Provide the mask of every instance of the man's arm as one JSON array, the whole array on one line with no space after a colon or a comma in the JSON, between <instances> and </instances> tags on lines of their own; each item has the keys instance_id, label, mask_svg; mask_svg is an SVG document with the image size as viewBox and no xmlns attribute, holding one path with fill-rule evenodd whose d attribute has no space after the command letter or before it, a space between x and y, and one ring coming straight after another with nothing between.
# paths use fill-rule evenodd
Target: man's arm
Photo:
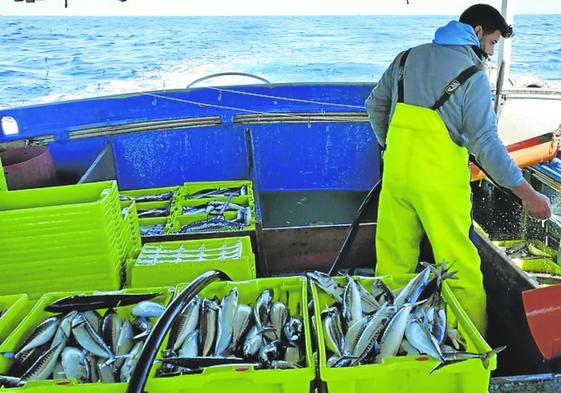
<instances>
[{"instance_id":1,"label":"man's arm","mask_svg":"<svg viewBox=\"0 0 561 393\"><path fill-rule=\"evenodd\" d=\"M483 73L477 73L466 86L464 101L464 105L462 109L462 125L468 144L467 148L475 157L478 162L499 185L511 189L522 201L524 207L532 217L539 219L548 219L551 215L551 207L548 197L535 191L524 179L521 171L509 156L505 147L498 136L496 117L492 108L491 91L488 80Z\"/></svg>"},{"instance_id":2,"label":"man's arm","mask_svg":"<svg viewBox=\"0 0 561 393\"><path fill-rule=\"evenodd\" d=\"M396 58L383 74L380 80L367 99L365 105L372 128L380 145L385 146L387 132L392 103L392 94L396 72L402 53L396 57Z\"/></svg>"}]
</instances>

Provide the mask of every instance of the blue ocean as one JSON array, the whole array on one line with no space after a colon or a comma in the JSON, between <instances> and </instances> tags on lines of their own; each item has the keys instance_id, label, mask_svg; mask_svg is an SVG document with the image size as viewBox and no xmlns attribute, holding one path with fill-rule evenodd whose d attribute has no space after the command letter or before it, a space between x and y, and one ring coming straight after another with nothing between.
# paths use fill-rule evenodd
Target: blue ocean
<instances>
[{"instance_id":1,"label":"blue ocean","mask_svg":"<svg viewBox=\"0 0 561 393\"><path fill-rule=\"evenodd\" d=\"M274 83L289 82L376 82L397 53L409 47L432 40L435 29L453 17L445 16L357 16L259 17L14 17L2 16L0 20L0 109L68 99L159 89L180 88L205 75L222 72L235 71L259 75ZM561 86L561 15L518 15L515 20L515 36L513 40L512 76L535 75L555 86ZM222 78L210 82L215 84L238 83L251 83L250 79Z\"/></svg>"}]
</instances>

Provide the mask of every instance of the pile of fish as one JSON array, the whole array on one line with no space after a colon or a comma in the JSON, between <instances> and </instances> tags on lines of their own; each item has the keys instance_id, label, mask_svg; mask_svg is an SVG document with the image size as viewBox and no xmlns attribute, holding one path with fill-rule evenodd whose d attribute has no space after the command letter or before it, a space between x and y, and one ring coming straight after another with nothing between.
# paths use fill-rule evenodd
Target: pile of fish
<instances>
[{"instance_id":1,"label":"pile of fish","mask_svg":"<svg viewBox=\"0 0 561 393\"><path fill-rule=\"evenodd\" d=\"M187 192L186 199L197 199L208 198L229 197L234 196L232 197L244 196L248 195L247 185L242 185L241 187L235 188L229 188L221 187L202 190L192 193Z\"/></svg>"},{"instance_id":2,"label":"pile of fish","mask_svg":"<svg viewBox=\"0 0 561 393\"><path fill-rule=\"evenodd\" d=\"M533 240L528 240L509 246L499 246L499 248L503 250L507 256L514 259L516 258L520 259L537 258L556 258L557 254L554 250L549 250L545 247L537 242Z\"/></svg>"},{"instance_id":3,"label":"pile of fish","mask_svg":"<svg viewBox=\"0 0 561 393\"><path fill-rule=\"evenodd\" d=\"M379 278L374 278L370 290L363 287L360 282L346 275L346 285L342 286L330 276L320 272L308 273L308 277L314 281L316 285L333 298L334 304L321 311L322 326L329 357L327 363L329 367L346 367L381 362L383 358L404 355L411 356L428 355L440 361L433 371L447 364L479 357L486 368L491 356L501 351L504 347L482 354L465 352L465 342L458 330L447 323L446 304L441 295L442 281L455 277L442 264L438 268L430 265L425 265L424 269L408 282L406 286L397 291L391 291Z\"/></svg>"},{"instance_id":4,"label":"pile of fish","mask_svg":"<svg viewBox=\"0 0 561 393\"><path fill-rule=\"evenodd\" d=\"M110 295L81 296L66 298L47 306L44 310L61 312L47 318L35 328L32 333L14 353L7 353L3 355L13 360L7 376L0 376L0 386L12 387L21 386L27 381L51 379L75 379L81 383L98 382L109 383L129 381L140 355L145 341L152 327L165 310L163 306L153 301L148 300L160 294L123 295L122 294ZM134 304L131 310L119 310L120 307ZM107 308L103 315L95 310Z\"/></svg>"},{"instance_id":5,"label":"pile of fish","mask_svg":"<svg viewBox=\"0 0 561 393\"><path fill-rule=\"evenodd\" d=\"M198 220L183 226L179 229L178 233L210 232L217 231L235 231L242 230L244 226L250 225L251 221L251 216L246 214L243 212L238 212L238 215L235 219L229 220L221 216L217 216L201 220ZM252 211L248 209L250 213Z\"/></svg>"},{"instance_id":6,"label":"pile of fish","mask_svg":"<svg viewBox=\"0 0 561 393\"><path fill-rule=\"evenodd\" d=\"M208 214L209 215L222 215L226 212L234 212L238 213L240 211L251 219L251 210L249 206L242 206L231 202L228 200L223 202L221 201L211 201L205 204L194 206L184 206L182 210L182 215Z\"/></svg>"},{"instance_id":7,"label":"pile of fish","mask_svg":"<svg viewBox=\"0 0 561 393\"><path fill-rule=\"evenodd\" d=\"M139 209L138 212L138 217L140 218L155 217L164 217L169 215L171 208L171 203L168 203L165 208L156 208L145 210Z\"/></svg>"},{"instance_id":8,"label":"pile of fish","mask_svg":"<svg viewBox=\"0 0 561 393\"><path fill-rule=\"evenodd\" d=\"M138 203L149 202L165 201L169 200L171 201L174 195L175 191L171 191L165 192L159 194L151 195L146 195L135 197L130 196L122 194L118 195L121 201L134 201Z\"/></svg>"},{"instance_id":9,"label":"pile of fish","mask_svg":"<svg viewBox=\"0 0 561 393\"><path fill-rule=\"evenodd\" d=\"M290 369L305 366L304 337L304 326L301 318L290 316L290 311L283 302L273 300L273 289L266 289L260 294L253 305L239 302L238 288L233 288L221 301L217 298L212 299L196 297L185 307L175 321L170 332L167 343L167 349L163 351L162 365L159 371L160 377L201 371L204 367L222 364L252 364L259 368Z\"/></svg>"},{"instance_id":10,"label":"pile of fish","mask_svg":"<svg viewBox=\"0 0 561 393\"><path fill-rule=\"evenodd\" d=\"M140 225L140 235L143 236L151 236L162 235L164 231L165 225L166 224L155 224L153 225Z\"/></svg>"}]
</instances>

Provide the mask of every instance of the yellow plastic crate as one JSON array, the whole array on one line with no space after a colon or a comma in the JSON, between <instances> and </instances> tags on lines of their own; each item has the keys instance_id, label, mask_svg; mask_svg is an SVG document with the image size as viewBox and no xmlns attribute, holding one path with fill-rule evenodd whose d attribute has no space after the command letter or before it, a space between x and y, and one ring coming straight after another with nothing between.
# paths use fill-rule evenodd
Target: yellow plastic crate
<instances>
[{"instance_id":1,"label":"yellow plastic crate","mask_svg":"<svg viewBox=\"0 0 561 393\"><path fill-rule=\"evenodd\" d=\"M305 277L286 277L284 278L267 278L241 282L215 282L201 291L201 297L213 298L215 295L221 298L229 293L234 287L238 288L240 303L254 305L257 298L264 289L273 289L274 294L273 301L281 299L286 305L286 297L288 293L288 307L292 316L300 316L304 321L305 355L306 362L305 367L287 370L255 369L251 366L236 365L209 367L199 374L170 377L150 378L146 385L146 391L153 392L199 393L214 392L243 393L255 392L266 393L310 393L310 384L315 378L315 364L311 347L311 334L308 315L306 281ZM184 288L183 284L177 288L177 293ZM167 337L161 348L165 348L167 344Z\"/></svg>"},{"instance_id":2,"label":"yellow plastic crate","mask_svg":"<svg viewBox=\"0 0 561 393\"><path fill-rule=\"evenodd\" d=\"M9 336L0 347L0 351L7 352L12 352L18 349L27 338L32 333L36 326L47 318L57 314L43 310L46 306L63 297L82 294L90 294L94 291L83 291L75 292L58 292L46 294L39 299L25 318ZM81 384L74 380L62 379L55 380L29 381L22 388L14 388L13 391L34 392L70 391L85 392L125 392L126 388L126 383L105 384L100 382L96 383L89 383ZM162 294L150 300L166 306L173 297L175 288L169 287L159 287L157 288L142 288L119 291L116 293L124 293L135 294L161 292ZM6 374L13 360L0 356L0 374ZM116 307L116 311L122 318L130 316L133 305ZM154 376L156 371L156 364L149 375ZM98 309L102 316L106 309ZM154 327L155 319L152 324Z\"/></svg>"},{"instance_id":3,"label":"yellow plastic crate","mask_svg":"<svg viewBox=\"0 0 561 393\"><path fill-rule=\"evenodd\" d=\"M138 258L127 263L127 285L131 287L142 287L168 285L176 285L181 282L189 282L201 274L210 270L219 270L229 275L230 279L238 281L254 279L256 275L255 257L252 248L250 238L246 236L183 241L148 243L144 245Z\"/></svg>"},{"instance_id":4,"label":"yellow plastic crate","mask_svg":"<svg viewBox=\"0 0 561 393\"><path fill-rule=\"evenodd\" d=\"M489 368L485 369L479 359L473 359L446 366L432 374L429 372L438 364L438 360L427 360L427 356L414 357L404 356L385 358L378 364L370 364L351 367L332 368L327 366L327 361L323 328L320 313L335 302L331 296L325 293L312 282L312 291L314 303L314 318L319 344L319 369L320 379L325 382L330 393L393 393L397 392L418 393L457 393L487 393L491 371L496 368L496 355L489 358ZM447 304L447 313L456 315L458 322L458 329L466 341L467 346L466 350L470 352L483 353L490 351L491 349L462 309L460 304L445 281L442 290L442 295ZM413 275L383 277L383 281L390 289L395 290L404 287ZM368 289L374 278L356 277ZM342 283L345 278L336 278Z\"/></svg>"}]
</instances>

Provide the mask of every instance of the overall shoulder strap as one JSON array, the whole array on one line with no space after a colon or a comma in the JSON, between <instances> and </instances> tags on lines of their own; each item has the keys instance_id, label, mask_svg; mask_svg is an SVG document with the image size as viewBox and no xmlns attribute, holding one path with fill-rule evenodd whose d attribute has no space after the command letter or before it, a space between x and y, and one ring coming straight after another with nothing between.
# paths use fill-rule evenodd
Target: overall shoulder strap
<instances>
[{"instance_id":1,"label":"overall shoulder strap","mask_svg":"<svg viewBox=\"0 0 561 393\"><path fill-rule=\"evenodd\" d=\"M403 81L404 73L404 68L406 61L411 49L407 49L403 54L400 60L399 67L398 91L398 97L397 102L402 103L404 102L404 85Z\"/></svg>"},{"instance_id":2,"label":"overall shoulder strap","mask_svg":"<svg viewBox=\"0 0 561 393\"><path fill-rule=\"evenodd\" d=\"M436 110L442 106L458 88L464 84L470 77L480 70L477 66L473 65L463 71L446 86L442 95L441 96L432 107L431 109Z\"/></svg>"}]
</instances>

